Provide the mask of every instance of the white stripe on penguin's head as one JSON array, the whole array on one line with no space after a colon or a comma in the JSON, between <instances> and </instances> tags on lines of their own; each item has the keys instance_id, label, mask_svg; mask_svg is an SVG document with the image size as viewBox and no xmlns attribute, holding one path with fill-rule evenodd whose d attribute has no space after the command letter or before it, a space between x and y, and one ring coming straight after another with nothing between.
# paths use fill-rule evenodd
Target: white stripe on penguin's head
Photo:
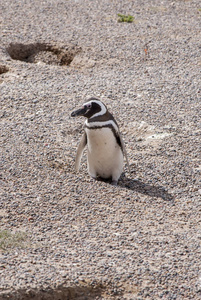
<instances>
[{"instance_id":1,"label":"white stripe on penguin's head","mask_svg":"<svg viewBox=\"0 0 201 300\"><path fill-rule=\"evenodd\" d=\"M103 115L106 113L107 109L105 105L99 100L94 100L96 99L92 100L91 100L85 103L84 102L84 106L88 106L93 103L95 103L99 105L100 107L100 111L91 116L90 118L92 118Z\"/></svg>"}]
</instances>

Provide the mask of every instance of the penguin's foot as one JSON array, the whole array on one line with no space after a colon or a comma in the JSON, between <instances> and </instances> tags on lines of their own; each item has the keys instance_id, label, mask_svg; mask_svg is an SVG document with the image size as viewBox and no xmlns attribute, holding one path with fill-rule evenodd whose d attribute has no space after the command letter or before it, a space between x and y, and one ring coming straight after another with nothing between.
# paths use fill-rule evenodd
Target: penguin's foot
<instances>
[{"instance_id":1,"label":"penguin's foot","mask_svg":"<svg viewBox=\"0 0 201 300\"><path fill-rule=\"evenodd\" d=\"M117 186L118 182L117 180L112 180L111 184L115 186Z\"/></svg>"},{"instance_id":2,"label":"penguin's foot","mask_svg":"<svg viewBox=\"0 0 201 300\"><path fill-rule=\"evenodd\" d=\"M91 176L91 181L94 181L92 182L97 181L102 181L102 178L101 178L97 176Z\"/></svg>"},{"instance_id":3,"label":"penguin's foot","mask_svg":"<svg viewBox=\"0 0 201 300\"><path fill-rule=\"evenodd\" d=\"M103 178L97 175L98 176L92 176L91 174L91 181L94 181L92 182L97 181L102 181L107 183L111 183L112 185L117 186L118 184L118 180L112 180L111 182L111 177L109 178Z\"/></svg>"}]
</instances>

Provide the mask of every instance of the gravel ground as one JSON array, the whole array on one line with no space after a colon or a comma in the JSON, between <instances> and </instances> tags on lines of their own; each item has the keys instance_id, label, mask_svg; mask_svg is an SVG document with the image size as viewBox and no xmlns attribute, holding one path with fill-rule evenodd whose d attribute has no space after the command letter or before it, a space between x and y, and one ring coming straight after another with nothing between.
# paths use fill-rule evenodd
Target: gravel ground
<instances>
[{"instance_id":1,"label":"gravel ground","mask_svg":"<svg viewBox=\"0 0 201 300\"><path fill-rule=\"evenodd\" d=\"M0 299L139 299L201 299L201 188L200 184L201 162L200 144L201 138L201 56L200 45L201 5L199 0L187 1L109 1L71 0L17 1L7 0L0 3L1 17L0 72L1 106L0 114L1 128L1 180L0 217L1 221L0 248ZM71 119L70 112L80 106L90 96L99 97L107 105L118 121L126 145L132 172L130 177L126 168L116 188L105 182L91 180L86 169L86 151L79 174L74 172L74 161L77 146L82 133L83 118ZM135 18L133 23L119 23L117 13L130 14Z\"/></svg>"}]
</instances>

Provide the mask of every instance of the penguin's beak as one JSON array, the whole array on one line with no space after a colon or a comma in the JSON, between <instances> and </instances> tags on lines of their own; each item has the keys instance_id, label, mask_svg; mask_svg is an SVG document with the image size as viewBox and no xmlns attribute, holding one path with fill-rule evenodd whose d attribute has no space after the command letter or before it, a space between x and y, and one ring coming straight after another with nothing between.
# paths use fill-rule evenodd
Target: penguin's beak
<instances>
[{"instance_id":1,"label":"penguin's beak","mask_svg":"<svg viewBox=\"0 0 201 300\"><path fill-rule=\"evenodd\" d=\"M82 108L75 111L71 113L71 116L74 117L80 116L84 116L84 115L87 111L87 107L82 107Z\"/></svg>"}]
</instances>

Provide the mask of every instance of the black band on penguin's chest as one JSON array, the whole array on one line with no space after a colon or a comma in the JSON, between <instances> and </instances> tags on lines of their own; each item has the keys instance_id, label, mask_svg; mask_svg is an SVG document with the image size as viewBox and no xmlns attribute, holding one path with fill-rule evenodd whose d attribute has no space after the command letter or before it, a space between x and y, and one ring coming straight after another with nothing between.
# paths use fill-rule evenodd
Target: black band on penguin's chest
<instances>
[{"instance_id":1,"label":"black band on penguin's chest","mask_svg":"<svg viewBox=\"0 0 201 300\"><path fill-rule=\"evenodd\" d=\"M85 123L84 128L87 128L89 130L95 130L104 128L108 128L111 129L112 133L113 133L117 143L120 147L123 153L123 149L120 138L113 126L109 124L100 126L96 126L90 127L86 124Z\"/></svg>"}]
</instances>

